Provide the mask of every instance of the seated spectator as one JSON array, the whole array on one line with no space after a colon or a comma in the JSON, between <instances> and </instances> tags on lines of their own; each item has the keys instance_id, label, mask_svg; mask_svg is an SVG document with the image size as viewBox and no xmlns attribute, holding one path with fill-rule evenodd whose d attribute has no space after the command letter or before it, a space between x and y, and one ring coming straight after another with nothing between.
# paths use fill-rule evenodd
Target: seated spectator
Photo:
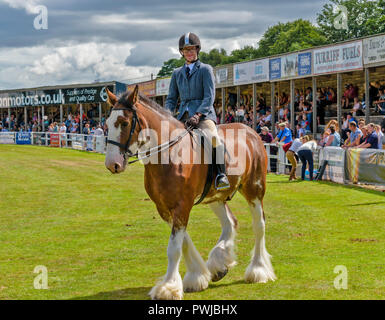
<instances>
[{"instance_id":1,"label":"seated spectator","mask_svg":"<svg viewBox=\"0 0 385 320\"><path fill-rule=\"evenodd\" d=\"M381 114L385 114L385 92L384 87L380 87L379 92L379 99L373 102L373 103L376 108L376 112L380 113Z\"/></svg>"},{"instance_id":2,"label":"seated spectator","mask_svg":"<svg viewBox=\"0 0 385 320\"><path fill-rule=\"evenodd\" d=\"M240 105L240 106L236 111L236 121L239 122L243 123L244 122L245 110L245 109L244 105Z\"/></svg>"},{"instance_id":3,"label":"seated spectator","mask_svg":"<svg viewBox=\"0 0 385 320\"><path fill-rule=\"evenodd\" d=\"M291 130L286 127L286 122L283 122L278 124L280 130L277 135L273 141L274 144L276 142L287 143L292 141L292 134Z\"/></svg>"},{"instance_id":4,"label":"seated spectator","mask_svg":"<svg viewBox=\"0 0 385 320\"><path fill-rule=\"evenodd\" d=\"M271 133L269 132L269 128L265 126L261 128L261 131L260 136L263 142L266 143L271 143L273 141L273 137Z\"/></svg>"},{"instance_id":5,"label":"seated spectator","mask_svg":"<svg viewBox=\"0 0 385 320\"><path fill-rule=\"evenodd\" d=\"M360 103L358 97L356 97L355 96L354 101L352 112L353 117L365 115L364 114L362 110L363 109L362 106L361 101Z\"/></svg>"},{"instance_id":6,"label":"seated spectator","mask_svg":"<svg viewBox=\"0 0 385 320\"><path fill-rule=\"evenodd\" d=\"M375 131L375 125L372 123L371 123L366 126L367 132L367 136L363 143L362 143L356 147L358 148L363 148L378 149L378 137Z\"/></svg>"},{"instance_id":7,"label":"seated spectator","mask_svg":"<svg viewBox=\"0 0 385 320\"><path fill-rule=\"evenodd\" d=\"M334 146L339 147L340 145L341 140L340 136L338 132L336 132L336 129L334 125L331 125L329 129L330 129L330 134L327 142L325 146Z\"/></svg>"},{"instance_id":8,"label":"seated spectator","mask_svg":"<svg viewBox=\"0 0 385 320\"><path fill-rule=\"evenodd\" d=\"M359 145L360 143L361 138L363 135L362 131L358 128L356 123L357 122L353 121L349 123L349 126L350 132L347 139L342 147L344 148L355 147Z\"/></svg>"}]
</instances>

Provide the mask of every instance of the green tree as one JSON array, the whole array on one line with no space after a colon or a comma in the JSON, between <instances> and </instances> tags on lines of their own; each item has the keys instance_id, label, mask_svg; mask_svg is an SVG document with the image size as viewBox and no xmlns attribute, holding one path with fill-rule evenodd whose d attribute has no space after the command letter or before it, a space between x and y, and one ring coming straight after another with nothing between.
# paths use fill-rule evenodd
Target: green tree
<instances>
[{"instance_id":1,"label":"green tree","mask_svg":"<svg viewBox=\"0 0 385 320\"><path fill-rule=\"evenodd\" d=\"M184 65L184 60L182 56L180 59L175 59L175 58L168 60L165 62L164 62L162 67L160 71L158 72L157 77L158 78L170 76L172 75L173 70Z\"/></svg>"},{"instance_id":2,"label":"green tree","mask_svg":"<svg viewBox=\"0 0 385 320\"><path fill-rule=\"evenodd\" d=\"M260 57L273 55L305 49L315 46L321 45L326 43L326 38L321 34L320 30L309 21L300 19L294 21L285 23L279 23L267 29L262 38L258 43L258 56Z\"/></svg>"},{"instance_id":3,"label":"green tree","mask_svg":"<svg viewBox=\"0 0 385 320\"><path fill-rule=\"evenodd\" d=\"M200 52L199 59L204 63L210 64L213 67L218 65L223 64L223 59L227 57L227 54L225 50L223 49L213 49L208 53L204 52Z\"/></svg>"},{"instance_id":4,"label":"green tree","mask_svg":"<svg viewBox=\"0 0 385 320\"><path fill-rule=\"evenodd\" d=\"M358 0L330 0L330 3L325 4L321 12L317 16L317 22L320 28L321 33L326 37L328 43L337 42L385 32L385 1L383 0L376 1Z\"/></svg>"}]
</instances>

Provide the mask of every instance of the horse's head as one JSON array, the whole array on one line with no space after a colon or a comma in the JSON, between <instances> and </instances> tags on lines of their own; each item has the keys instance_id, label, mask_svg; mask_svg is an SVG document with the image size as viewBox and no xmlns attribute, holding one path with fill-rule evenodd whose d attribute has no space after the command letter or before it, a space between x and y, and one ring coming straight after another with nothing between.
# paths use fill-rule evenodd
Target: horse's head
<instances>
[{"instance_id":1,"label":"horse's head","mask_svg":"<svg viewBox=\"0 0 385 320\"><path fill-rule=\"evenodd\" d=\"M126 93L118 100L116 96L107 89L108 99L109 105L113 106L111 113L106 122L108 129L108 142L106 152L105 167L113 173L119 173L124 171L127 163L126 154L133 154L138 150L137 139L140 129L139 120L136 113L136 109L135 105L138 100L138 86L136 86L132 93Z\"/></svg>"}]
</instances>

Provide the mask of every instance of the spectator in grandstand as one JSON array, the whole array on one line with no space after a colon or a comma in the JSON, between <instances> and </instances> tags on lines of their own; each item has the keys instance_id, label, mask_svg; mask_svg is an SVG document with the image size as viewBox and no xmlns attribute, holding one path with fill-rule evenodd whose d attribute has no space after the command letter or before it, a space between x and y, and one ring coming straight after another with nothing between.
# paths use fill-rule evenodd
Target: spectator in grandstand
<instances>
[{"instance_id":1,"label":"spectator in grandstand","mask_svg":"<svg viewBox=\"0 0 385 320\"><path fill-rule=\"evenodd\" d=\"M297 126L297 133L296 137L299 138L304 137L302 136L306 135L306 130L302 127L301 123L298 123Z\"/></svg>"},{"instance_id":2,"label":"spectator in grandstand","mask_svg":"<svg viewBox=\"0 0 385 320\"><path fill-rule=\"evenodd\" d=\"M384 117L381 123L381 129L384 134L385 134L385 117Z\"/></svg>"},{"instance_id":3,"label":"spectator in grandstand","mask_svg":"<svg viewBox=\"0 0 385 320\"><path fill-rule=\"evenodd\" d=\"M366 126L367 132L367 136L363 143L362 143L356 147L358 148L363 148L378 149L378 137L375 131L375 125L372 123L371 123Z\"/></svg>"},{"instance_id":4,"label":"spectator in grandstand","mask_svg":"<svg viewBox=\"0 0 385 320\"><path fill-rule=\"evenodd\" d=\"M239 122L243 123L244 122L245 112L245 107L244 105L240 105L236 112L236 121Z\"/></svg>"},{"instance_id":5,"label":"spectator in grandstand","mask_svg":"<svg viewBox=\"0 0 385 320\"><path fill-rule=\"evenodd\" d=\"M287 143L292 141L292 134L291 130L286 127L286 122L283 122L278 124L280 130L277 135L273 141L274 143L277 142Z\"/></svg>"},{"instance_id":6,"label":"spectator in grandstand","mask_svg":"<svg viewBox=\"0 0 385 320\"><path fill-rule=\"evenodd\" d=\"M225 115L225 123L233 123L235 120L234 115L234 111L230 108L232 107L228 107L228 110L226 114Z\"/></svg>"},{"instance_id":7,"label":"spectator in grandstand","mask_svg":"<svg viewBox=\"0 0 385 320\"><path fill-rule=\"evenodd\" d=\"M83 134L88 135L92 132L90 132L90 127L89 123L86 123L84 126L83 130Z\"/></svg>"},{"instance_id":8,"label":"spectator in grandstand","mask_svg":"<svg viewBox=\"0 0 385 320\"><path fill-rule=\"evenodd\" d=\"M263 142L266 143L271 143L273 141L273 137L271 133L269 132L269 128L265 126L261 128L261 131L260 136Z\"/></svg>"},{"instance_id":9,"label":"spectator in grandstand","mask_svg":"<svg viewBox=\"0 0 385 320\"><path fill-rule=\"evenodd\" d=\"M356 97L355 96L354 101L352 112L353 117L365 115L364 114L362 110L363 109L362 106L361 101L360 103L358 97Z\"/></svg>"},{"instance_id":10,"label":"spectator in grandstand","mask_svg":"<svg viewBox=\"0 0 385 320\"><path fill-rule=\"evenodd\" d=\"M357 146L360 144L360 140L363 135L362 131L358 128L356 123L357 122L353 121L349 123L349 125L350 131L348 135L348 139L346 139L344 145L341 147L346 148L348 148Z\"/></svg>"},{"instance_id":11,"label":"spectator in grandstand","mask_svg":"<svg viewBox=\"0 0 385 320\"><path fill-rule=\"evenodd\" d=\"M369 106L372 107L374 102L374 101L378 100L379 95L379 91L380 85L378 81L376 82L370 82L369 89Z\"/></svg>"},{"instance_id":12,"label":"spectator in grandstand","mask_svg":"<svg viewBox=\"0 0 385 320\"><path fill-rule=\"evenodd\" d=\"M379 99L375 101L374 100L375 111L381 114L385 114L385 92L384 87L380 87L379 90Z\"/></svg>"},{"instance_id":13,"label":"spectator in grandstand","mask_svg":"<svg viewBox=\"0 0 385 320\"><path fill-rule=\"evenodd\" d=\"M306 167L308 163L310 181L314 180L313 179L314 164L313 163L313 152L317 150L317 145L315 141L314 140L310 140L310 136L304 136L302 139L303 144L299 147L297 152L298 156L302 163L301 178L303 180L305 180L305 177Z\"/></svg>"},{"instance_id":14,"label":"spectator in grandstand","mask_svg":"<svg viewBox=\"0 0 385 320\"><path fill-rule=\"evenodd\" d=\"M330 134L327 142L325 146L332 146L339 147L341 142L341 140L340 136L338 132L336 132L336 127L333 125L331 125L329 129L330 129Z\"/></svg>"},{"instance_id":15,"label":"spectator in grandstand","mask_svg":"<svg viewBox=\"0 0 385 320\"><path fill-rule=\"evenodd\" d=\"M296 174L297 163L298 157L298 153L297 155L298 149L302 146L302 142L301 139L303 138L299 139L297 138L296 140L295 138L290 147L286 153L286 156L289 161L290 162L292 167L291 170L289 178L289 181L297 179Z\"/></svg>"},{"instance_id":16,"label":"spectator in grandstand","mask_svg":"<svg viewBox=\"0 0 385 320\"><path fill-rule=\"evenodd\" d=\"M312 89L313 88L309 87L306 89L305 96L305 101L309 103L312 103L313 98L313 94Z\"/></svg>"},{"instance_id":17,"label":"spectator in grandstand","mask_svg":"<svg viewBox=\"0 0 385 320\"><path fill-rule=\"evenodd\" d=\"M325 123L325 114L326 102L326 97L325 88L318 88L317 91L317 121L319 125L324 125Z\"/></svg>"}]
</instances>

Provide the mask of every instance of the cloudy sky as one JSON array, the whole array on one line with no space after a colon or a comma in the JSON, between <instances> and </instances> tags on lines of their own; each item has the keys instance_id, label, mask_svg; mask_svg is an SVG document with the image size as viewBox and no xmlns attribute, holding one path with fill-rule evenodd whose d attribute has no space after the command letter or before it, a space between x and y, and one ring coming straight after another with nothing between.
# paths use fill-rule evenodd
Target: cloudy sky
<instances>
[{"instance_id":1,"label":"cloudy sky","mask_svg":"<svg viewBox=\"0 0 385 320\"><path fill-rule=\"evenodd\" d=\"M90 83L97 81L121 80L148 77L152 72L155 76L165 60L178 56L177 45L179 37L186 32L194 32L200 36L204 52L214 48L225 48L228 52L246 45L255 45L268 27L280 22L284 22L302 18L315 22L316 14L328 0L220 0L195 0L191 1L173 0L112 0L0 0L0 89L20 88L73 83ZM48 29L35 29L34 24L42 25L41 6L47 8L48 22Z\"/></svg>"}]
</instances>

